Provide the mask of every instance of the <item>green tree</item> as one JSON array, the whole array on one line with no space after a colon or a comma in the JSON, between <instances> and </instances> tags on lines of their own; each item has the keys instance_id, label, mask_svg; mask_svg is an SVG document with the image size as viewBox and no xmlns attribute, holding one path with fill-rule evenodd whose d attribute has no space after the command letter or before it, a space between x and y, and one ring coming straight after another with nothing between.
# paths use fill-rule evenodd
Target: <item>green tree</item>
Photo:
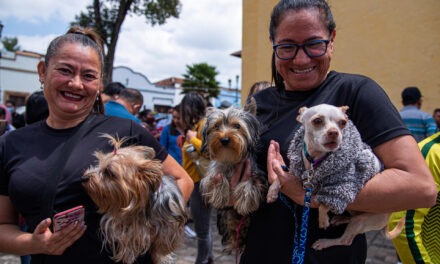
<instances>
[{"instance_id":1,"label":"green tree","mask_svg":"<svg viewBox=\"0 0 440 264\"><path fill-rule=\"evenodd\" d=\"M97 0L93 0L93 4L87 7L87 12L81 12L80 15L75 16L75 22L70 23L73 25L79 25L83 27L92 27L96 29L103 40L105 48L104 77L104 85L112 81L112 73L116 47L120 31L125 18L128 15L144 16L147 24L149 23L153 26L157 24L160 25L164 24L168 18L173 17L178 18L181 10L181 4L179 0Z\"/></svg>"},{"instance_id":2,"label":"green tree","mask_svg":"<svg viewBox=\"0 0 440 264\"><path fill-rule=\"evenodd\" d=\"M209 98L216 98L220 93L219 83L216 79L216 77L219 73L217 71L215 66L211 66L206 63L198 63L191 66L187 65L186 64L187 70L186 74L183 74L184 82L182 83L183 89L182 93L186 94L191 91L195 91L200 93L209 100Z\"/></svg>"},{"instance_id":3,"label":"green tree","mask_svg":"<svg viewBox=\"0 0 440 264\"><path fill-rule=\"evenodd\" d=\"M20 46L18 44L18 39L15 37L5 37L2 39L2 43L5 49L8 51L14 52L20 50Z\"/></svg>"}]
</instances>

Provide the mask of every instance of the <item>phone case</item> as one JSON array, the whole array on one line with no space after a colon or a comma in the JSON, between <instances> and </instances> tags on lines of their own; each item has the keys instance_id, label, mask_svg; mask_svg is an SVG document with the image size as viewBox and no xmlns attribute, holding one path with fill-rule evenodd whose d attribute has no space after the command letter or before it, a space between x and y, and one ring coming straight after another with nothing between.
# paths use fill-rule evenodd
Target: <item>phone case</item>
<instances>
[{"instance_id":1,"label":"phone case","mask_svg":"<svg viewBox=\"0 0 440 264\"><path fill-rule=\"evenodd\" d=\"M80 222L84 221L84 207L81 205L75 207L56 214L54 217L54 232L58 231L72 223L76 221Z\"/></svg>"}]
</instances>

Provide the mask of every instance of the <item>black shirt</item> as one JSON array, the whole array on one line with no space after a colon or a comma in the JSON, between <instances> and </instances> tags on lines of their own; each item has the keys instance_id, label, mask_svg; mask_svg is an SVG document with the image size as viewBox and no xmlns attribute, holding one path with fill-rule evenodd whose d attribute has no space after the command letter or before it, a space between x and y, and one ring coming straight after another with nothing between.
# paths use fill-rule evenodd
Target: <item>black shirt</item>
<instances>
[{"instance_id":1,"label":"black shirt","mask_svg":"<svg viewBox=\"0 0 440 264\"><path fill-rule=\"evenodd\" d=\"M348 115L360 132L363 140L373 148L393 138L403 135L410 135L399 114L381 87L372 80L364 76L339 73L331 71L322 85L312 91L296 92L283 90L279 91L274 87L266 89L254 95L257 102L257 116L262 125L257 159L260 167L263 171L267 171L266 165L267 151L271 139L279 142L284 161L288 164L287 151L294 134L299 125L296 121L299 108L305 106L309 107L323 103L339 106L349 106ZM275 203L262 205L259 210L252 215L245 248L240 263L253 264L292 263L292 259L295 224L293 211L279 199ZM345 229L345 225L337 227L331 226L325 230L318 227L318 209L311 209L309 217L305 263L335 263L339 264L350 263L365 263L366 257L366 240L364 234L357 236L351 246L337 246L318 251L311 249L311 245L319 238L327 238L340 237ZM296 206L296 213L299 219L299 226L302 212L302 206Z\"/></svg>"},{"instance_id":2,"label":"black shirt","mask_svg":"<svg viewBox=\"0 0 440 264\"><path fill-rule=\"evenodd\" d=\"M109 144L108 139L101 137L104 132L120 138L129 137L127 144L134 144L150 146L156 151L156 158L162 161L167 157L168 153L152 135L144 128L131 120L114 117L98 115L93 120L78 143L74 148L65 165L63 172L59 177L54 204L54 212L59 212L83 204L86 210L85 221L87 228L85 234L60 256L45 256L45 263L115 263L108 257L112 254L103 249L99 229L100 216L96 211L96 207L81 185L81 177L86 169L97 163L97 159L93 155L95 151L109 152L113 150L113 146ZM0 138L0 195L9 196L16 210L23 215L31 232L41 220L40 212L42 193L46 192L45 186L47 182L53 179L55 175L48 175L49 168L56 162L65 143L75 132L80 126L67 129L53 129L47 126L44 120L11 132ZM148 255L140 258L142 263L150 259ZM34 255L33 260L39 258Z\"/></svg>"}]
</instances>

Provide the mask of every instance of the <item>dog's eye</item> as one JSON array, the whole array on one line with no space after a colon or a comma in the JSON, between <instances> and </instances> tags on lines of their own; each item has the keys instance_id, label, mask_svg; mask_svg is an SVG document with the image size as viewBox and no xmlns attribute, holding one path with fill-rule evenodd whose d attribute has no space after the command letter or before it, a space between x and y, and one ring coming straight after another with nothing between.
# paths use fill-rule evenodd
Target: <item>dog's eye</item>
<instances>
[{"instance_id":1,"label":"dog's eye","mask_svg":"<svg viewBox=\"0 0 440 264\"><path fill-rule=\"evenodd\" d=\"M347 122L346 120L343 120L339 121L339 125L342 129L343 128L346 126Z\"/></svg>"},{"instance_id":2,"label":"dog's eye","mask_svg":"<svg viewBox=\"0 0 440 264\"><path fill-rule=\"evenodd\" d=\"M219 124L215 124L214 127L215 130L219 130L220 129L220 125Z\"/></svg>"},{"instance_id":3,"label":"dog's eye","mask_svg":"<svg viewBox=\"0 0 440 264\"><path fill-rule=\"evenodd\" d=\"M314 125L320 125L324 122L323 121L321 118L317 118L312 121Z\"/></svg>"},{"instance_id":4,"label":"dog's eye","mask_svg":"<svg viewBox=\"0 0 440 264\"><path fill-rule=\"evenodd\" d=\"M238 124L234 124L233 127L233 128L237 129L237 130L241 128L240 124L236 123Z\"/></svg>"}]
</instances>

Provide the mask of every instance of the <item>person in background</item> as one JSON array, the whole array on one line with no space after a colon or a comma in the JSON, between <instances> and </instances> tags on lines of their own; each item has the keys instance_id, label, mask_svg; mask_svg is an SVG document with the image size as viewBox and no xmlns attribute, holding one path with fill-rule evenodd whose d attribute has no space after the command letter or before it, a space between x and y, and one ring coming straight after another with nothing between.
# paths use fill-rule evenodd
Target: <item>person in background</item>
<instances>
[{"instance_id":1,"label":"person in background","mask_svg":"<svg viewBox=\"0 0 440 264\"><path fill-rule=\"evenodd\" d=\"M158 121L156 126L159 131L162 131L165 126L170 124L173 118L173 113L175 110L175 108L172 108L168 109L166 117L163 118Z\"/></svg>"},{"instance_id":2,"label":"person in background","mask_svg":"<svg viewBox=\"0 0 440 264\"><path fill-rule=\"evenodd\" d=\"M4 104L0 104L0 108L3 108L5 110L6 114L5 119L8 123L8 124L12 126L12 117L9 111L8 106L7 108Z\"/></svg>"},{"instance_id":3,"label":"person in background","mask_svg":"<svg viewBox=\"0 0 440 264\"><path fill-rule=\"evenodd\" d=\"M84 171L97 164L98 160L93 154L97 151L105 153L114 152L114 147L101 135L105 133L122 138L128 138L126 144L148 146L154 149L156 159L162 163L163 173L174 177L184 199L188 200L193 188L193 182L187 173L143 127L129 119L103 115L103 106L99 91L102 85L103 67L103 47L98 34L90 28L71 27L66 34L57 37L50 42L44 59L38 63L37 69L49 110L49 115L44 122L36 122L11 132L0 138L0 252L9 254L30 255L33 263L94 264L113 264L112 254L100 235L99 225L102 215L96 211L96 206L82 186L82 178ZM52 214L72 208L82 204L85 209L85 221L71 223L59 231L52 232ZM21 231L18 226L18 218L21 213L28 227L28 232ZM137 263L152 263L151 256L147 253L136 259ZM76 135L80 136L76 144L71 144L72 148L69 155L64 148ZM53 199L53 209L46 213L47 198ZM57 164L62 165L62 171L50 171ZM59 182L52 190L49 183L54 181ZM65 161L59 157L66 157Z\"/></svg>"},{"instance_id":4,"label":"person in background","mask_svg":"<svg viewBox=\"0 0 440 264\"><path fill-rule=\"evenodd\" d=\"M126 88L122 83L118 82L112 82L108 84L107 84L101 94L102 100L104 104L108 102L110 100L114 100L118 98L122 90Z\"/></svg>"},{"instance_id":5,"label":"person in background","mask_svg":"<svg viewBox=\"0 0 440 264\"><path fill-rule=\"evenodd\" d=\"M29 96L26 101L26 108L25 113L24 115L26 124L29 125L34 123L38 121L44 120L48 117L49 113L48 105L46 99L45 99L43 91L36 91Z\"/></svg>"},{"instance_id":6,"label":"person in background","mask_svg":"<svg viewBox=\"0 0 440 264\"><path fill-rule=\"evenodd\" d=\"M17 110L15 101L11 100L7 100L5 103L6 107L8 107L10 113L12 118L12 125L17 129L23 127L25 124L24 116L23 115L16 112L16 110Z\"/></svg>"},{"instance_id":7,"label":"person in background","mask_svg":"<svg viewBox=\"0 0 440 264\"><path fill-rule=\"evenodd\" d=\"M295 234L306 233L301 229L305 191L298 175L294 176L282 169L282 165L289 167L289 160L287 154L292 138L300 126L296 120L300 108L305 106L309 107L324 103L339 106L349 106L348 115L359 131L364 142L369 145L384 165L385 169L368 181L352 203L348 205L347 210L377 213L391 212L421 207L430 207L436 202L437 188L419 150L416 142L400 117L398 112L382 88L370 78L357 74L342 73L330 70L330 64L336 45L336 25L330 8L326 0L281 0L273 8L270 19L269 34L272 47L272 79L274 86L265 89L253 95L257 105L257 117L261 124L259 145L259 150L256 154L257 164L261 170L267 172L270 184L277 178L281 184L280 196L275 202L262 204L259 209L250 216L250 225L247 233L246 244L240 259L241 264L266 263L288 264L292 262L294 247L300 252L303 245L294 242ZM304 247L304 263L315 263L362 264L366 262L367 250L367 242L365 234L357 235L350 246L337 246L319 250L311 249L312 244L320 238L341 237L347 225L331 226L326 229L319 228L317 204L312 194L308 217L307 236ZM235 171L231 182L246 180L250 177L250 166L248 161L244 161ZM346 210L343 215L350 215ZM241 175L244 167L245 175Z\"/></svg>"},{"instance_id":8,"label":"person in background","mask_svg":"<svg viewBox=\"0 0 440 264\"><path fill-rule=\"evenodd\" d=\"M177 145L177 138L181 135L180 121L179 104L173 108L172 115L172 120L170 124L166 125L163 129L161 133L160 140L161 145L165 147L168 151L171 156L180 164L182 164L182 152L181 148Z\"/></svg>"},{"instance_id":9,"label":"person in background","mask_svg":"<svg viewBox=\"0 0 440 264\"><path fill-rule=\"evenodd\" d=\"M440 131L440 108L436 108L433 112L433 118L437 126L437 131Z\"/></svg>"},{"instance_id":10,"label":"person in background","mask_svg":"<svg viewBox=\"0 0 440 264\"><path fill-rule=\"evenodd\" d=\"M180 105L175 105L177 106L173 107L171 112L172 116L171 123L165 126L162 130L160 136L159 141L168 151L170 155L174 157L176 161L182 164L182 141L181 143L183 131L180 124ZM195 232L191 228L187 223L184 228L185 236L189 238L195 238L196 236ZM188 222L190 222L193 220L189 217Z\"/></svg>"},{"instance_id":11,"label":"person in background","mask_svg":"<svg viewBox=\"0 0 440 264\"><path fill-rule=\"evenodd\" d=\"M199 187L200 181L203 176L200 173L195 162L191 158L190 153L196 151L201 156L201 147L202 143L201 136L201 130L204 124L204 119L206 112L206 102L202 96L196 92L188 92L183 98L180 104L180 121L184 134L185 140L182 149L182 163L183 167L194 181L194 189L190 198L190 209L197 237L197 255L195 264L202 264L213 263L213 243L211 229L211 213L212 209L208 204L203 201Z\"/></svg>"},{"instance_id":12,"label":"person in background","mask_svg":"<svg viewBox=\"0 0 440 264\"><path fill-rule=\"evenodd\" d=\"M226 109L232 106L232 103L227 100L223 100L219 106L217 107L220 109Z\"/></svg>"},{"instance_id":13,"label":"person in background","mask_svg":"<svg viewBox=\"0 0 440 264\"><path fill-rule=\"evenodd\" d=\"M251 97L254 94L271 86L271 83L267 81L261 81L254 83L251 87L248 94L247 98Z\"/></svg>"},{"instance_id":14,"label":"person in background","mask_svg":"<svg viewBox=\"0 0 440 264\"><path fill-rule=\"evenodd\" d=\"M154 113L153 112L151 109L144 109L139 113L139 117L142 123L142 127L143 126L151 133L152 133L155 138L159 140L161 134L159 130L157 128L157 124Z\"/></svg>"},{"instance_id":15,"label":"person in background","mask_svg":"<svg viewBox=\"0 0 440 264\"><path fill-rule=\"evenodd\" d=\"M121 90L119 96L113 99L108 101L104 104L105 114L109 116L114 116L122 118L130 119L134 121L139 124L142 122L136 117L139 111L143 104L143 97L141 93L137 90L132 88L126 88Z\"/></svg>"},{"instance_id":16,"label":"person in background","mask_svg":"<svg viewBox=\"0 0 440 264\"><path fill-rule=\"evenodd\" d=\"M2 135L9 132L13 130L15 130L15 128L9 124L9 123L6 119L6 111L8 111L4 108L0 107L0 135Z\"/></svg>"},{"instance_id":17,"label":"person in background","mask_svg":"<svg viewBox=\"0 0 440 264\"><path fill-rule=\"evenodd\" d=\"M421 97L422 97L420 90L416 87L406 87L402 92L402 103L404 107L400 111L401 117L406 125L413 135L417 142L419 142L425 138L430 136L434 134L437 130L437 126L433 118L430 114L420 110L421 109L422 101Z\"/></svg>"},{"instance_id":18,"label":"person in background","mask_svg":"<svg viewBox=\"0 0 440 264\"><path fill-rule=\"evenodd\" d=\"M390 222L389 228L394 228L401 218L405 216L405 227L398 237L392 241L397 251L399 258L402 263L440 263L440 240L439 242L440 232L439 226L440 218L440 196L437 196L437 202L432 208L420 208L399 212L393 213ZM432 174L437 185L437 191L440 191L440 131L418 143L421 152Z\"/></svg>"}]
</instances>

